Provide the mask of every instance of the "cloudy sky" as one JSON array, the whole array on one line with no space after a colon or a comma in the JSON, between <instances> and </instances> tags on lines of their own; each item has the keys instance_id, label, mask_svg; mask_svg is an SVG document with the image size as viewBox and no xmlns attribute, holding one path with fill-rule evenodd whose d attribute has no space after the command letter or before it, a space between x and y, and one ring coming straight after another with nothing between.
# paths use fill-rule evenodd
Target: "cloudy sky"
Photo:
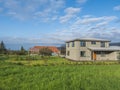
<instances>
[{"instance_id":1,"label":"cloudy sky","mask_svg":"<svg viewBox=\"0 0 120 90\"><path fill-rule=\"evenodd\" d=\"M100 38L109 39L113 42L120 42L120 0L0 0L0 41L4 40L3 41L8 44L21 45L29 44L36 45L58 45L63 43L64 41L76 38Z\"/></svg>"}]
</instances>

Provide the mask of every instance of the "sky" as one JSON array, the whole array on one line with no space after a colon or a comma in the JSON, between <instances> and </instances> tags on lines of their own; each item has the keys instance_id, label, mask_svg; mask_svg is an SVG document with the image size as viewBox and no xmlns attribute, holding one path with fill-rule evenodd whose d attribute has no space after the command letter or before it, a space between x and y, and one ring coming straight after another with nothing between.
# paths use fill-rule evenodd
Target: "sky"
<instances>
[{"instance_id":1,"label":"sky","mask_svg":"<svg viewBox=\"0 0 120 90\"><path fill-rule=\"evenodd\" d=\"M57 46L65 43L65 41L77 38L97 38L108 39L112 41L110 42L120 42L120 0L0 0L0 41L4 41L8 49L9 48L14 49L20 47L21 45L26 47L27 49L35 45L55 45Z\"/></svg>"}]
</instances>

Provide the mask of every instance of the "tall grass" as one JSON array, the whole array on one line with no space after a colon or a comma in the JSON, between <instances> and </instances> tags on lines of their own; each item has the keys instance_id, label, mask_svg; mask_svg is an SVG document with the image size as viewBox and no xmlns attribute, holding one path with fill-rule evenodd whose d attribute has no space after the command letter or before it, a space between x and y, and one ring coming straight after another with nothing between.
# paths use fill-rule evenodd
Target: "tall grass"
<instances>
[{"instance_id":1,"label":"tall grass","mask_svg":"<svg viewBox=\"0 0 120 90\"><path fill-rule=\"evenodd\" d=\"M38 55L33 56L35 55L31 56L27 55L6 55L8 56L3 55L1 56L0 57L0 61L3 61L12 63L20 65L35 66L39 66L44 65L48 66L49 65L53 66L58 65L107 65L120 64L120 62L118 61L112 60L114 61L97 61L93 62L95 61L90 61L76 62L71 61L64 58L56 57L53 56L49 57L42 59L44 58L40 58L42 57Z\"/></svg>"},{"instance_id":2,"label":"tall grass","mask_svg":"<svg viewBox=\"0 0 120 90\"><path fill-rule=\"evenodd\" d=\"M8 62L0 61L0 90L120 90L120 85L119 87L120 81L120 66L118 65L81 65L77 64L76 66L75 64L69 65L55 65L41 66L43 65L38 66L34 66L20 65Z\"/></svg>"}]
</instances>

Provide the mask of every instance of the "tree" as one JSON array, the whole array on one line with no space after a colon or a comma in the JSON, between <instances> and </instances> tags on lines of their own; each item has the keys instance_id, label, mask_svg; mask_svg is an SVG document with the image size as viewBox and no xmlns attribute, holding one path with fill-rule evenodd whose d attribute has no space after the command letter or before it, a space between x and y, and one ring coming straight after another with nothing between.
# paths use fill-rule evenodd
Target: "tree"
<instances>
[{"instance_id":1,"label":"tree","mask_svg":"<svg viewBox=\"0 0 120 90\"><path fill-rule=\"evenodd\" d=\"M16 51L16 54L21 55L26 55L27 53L23 46L22 45L20 51Z\"/></svg>"},{"instance_id":2,"label":"tree","mask_svg":"<svg viewBox=\"0 0 120 90\"><path fill-rule=\"evenodd\" d=\"M51 56L52 55L52 51L47 47L43 47L45 48L41 48L39 51L39 55L40 54L42 59L44 59L44 64L47 65L47 60L48 62L47 57L44 56Z\"/></svg>"},{"instance_id":3,"label":"tree","mask_svg":"<svg viewBox=\"0 0 120 90\"><path fill-rule=\"evenodd\" d=\"M21 52L24 52L25 50L23 46L21 46Z\"/></svg>"},{"instance_id":4,"label":"tree","mask_svg":"<svg viewBox=\"0 0 120 90\"><path fill-rule=\"evenodd\" d=\"M23 46L21 46L21 50L20 51L22 55L25 55L26 53L26 51Z\"/></svg>"},{"instance_id":5,"label":"tree","mask_svg":"<svg viewBox=\"0 0 120 90\"><path fill-rule=\"evenodd\" d=\"M44 47L46 48L42 48L39 50L39 54L42 56L51 56L52 52L48 47Z\"/></svg>"},{"instance_id":6,"label":"tree","mask_svg":"<svg viewBox=\"0 0 120 90\"><path fill-rule=\"evenodd\" d=\"M0 46L0 54L6 54L7 52L7 50L5 46L3 41L1 41Z\"/></svg>"}]
</instances>

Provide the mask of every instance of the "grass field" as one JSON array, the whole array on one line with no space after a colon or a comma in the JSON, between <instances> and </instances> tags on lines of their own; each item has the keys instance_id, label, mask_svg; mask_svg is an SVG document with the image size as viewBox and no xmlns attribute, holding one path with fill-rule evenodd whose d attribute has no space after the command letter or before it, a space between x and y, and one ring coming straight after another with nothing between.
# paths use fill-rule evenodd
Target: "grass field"
<instances>
[{"instance_id":1,"label":"grass field","mask_svg":"<svg viewBox=\"0 0 120 90\"><path fill-rule=\"evenodd\" d=\"M47 63L43 61L45 60L24 60L24 59L20 61L21 60L17 60L14 58L10 59L6 58L0 60L0 90L120 90L120 65L117 63L116 65L115 63L111 65L111 61L109 64L105 65L97 65L101 63L99 63L85 62L87 63L77 62L73 62L65 60L64 58L53 57L48 60Z\"/></svg>"}]
</instances>

